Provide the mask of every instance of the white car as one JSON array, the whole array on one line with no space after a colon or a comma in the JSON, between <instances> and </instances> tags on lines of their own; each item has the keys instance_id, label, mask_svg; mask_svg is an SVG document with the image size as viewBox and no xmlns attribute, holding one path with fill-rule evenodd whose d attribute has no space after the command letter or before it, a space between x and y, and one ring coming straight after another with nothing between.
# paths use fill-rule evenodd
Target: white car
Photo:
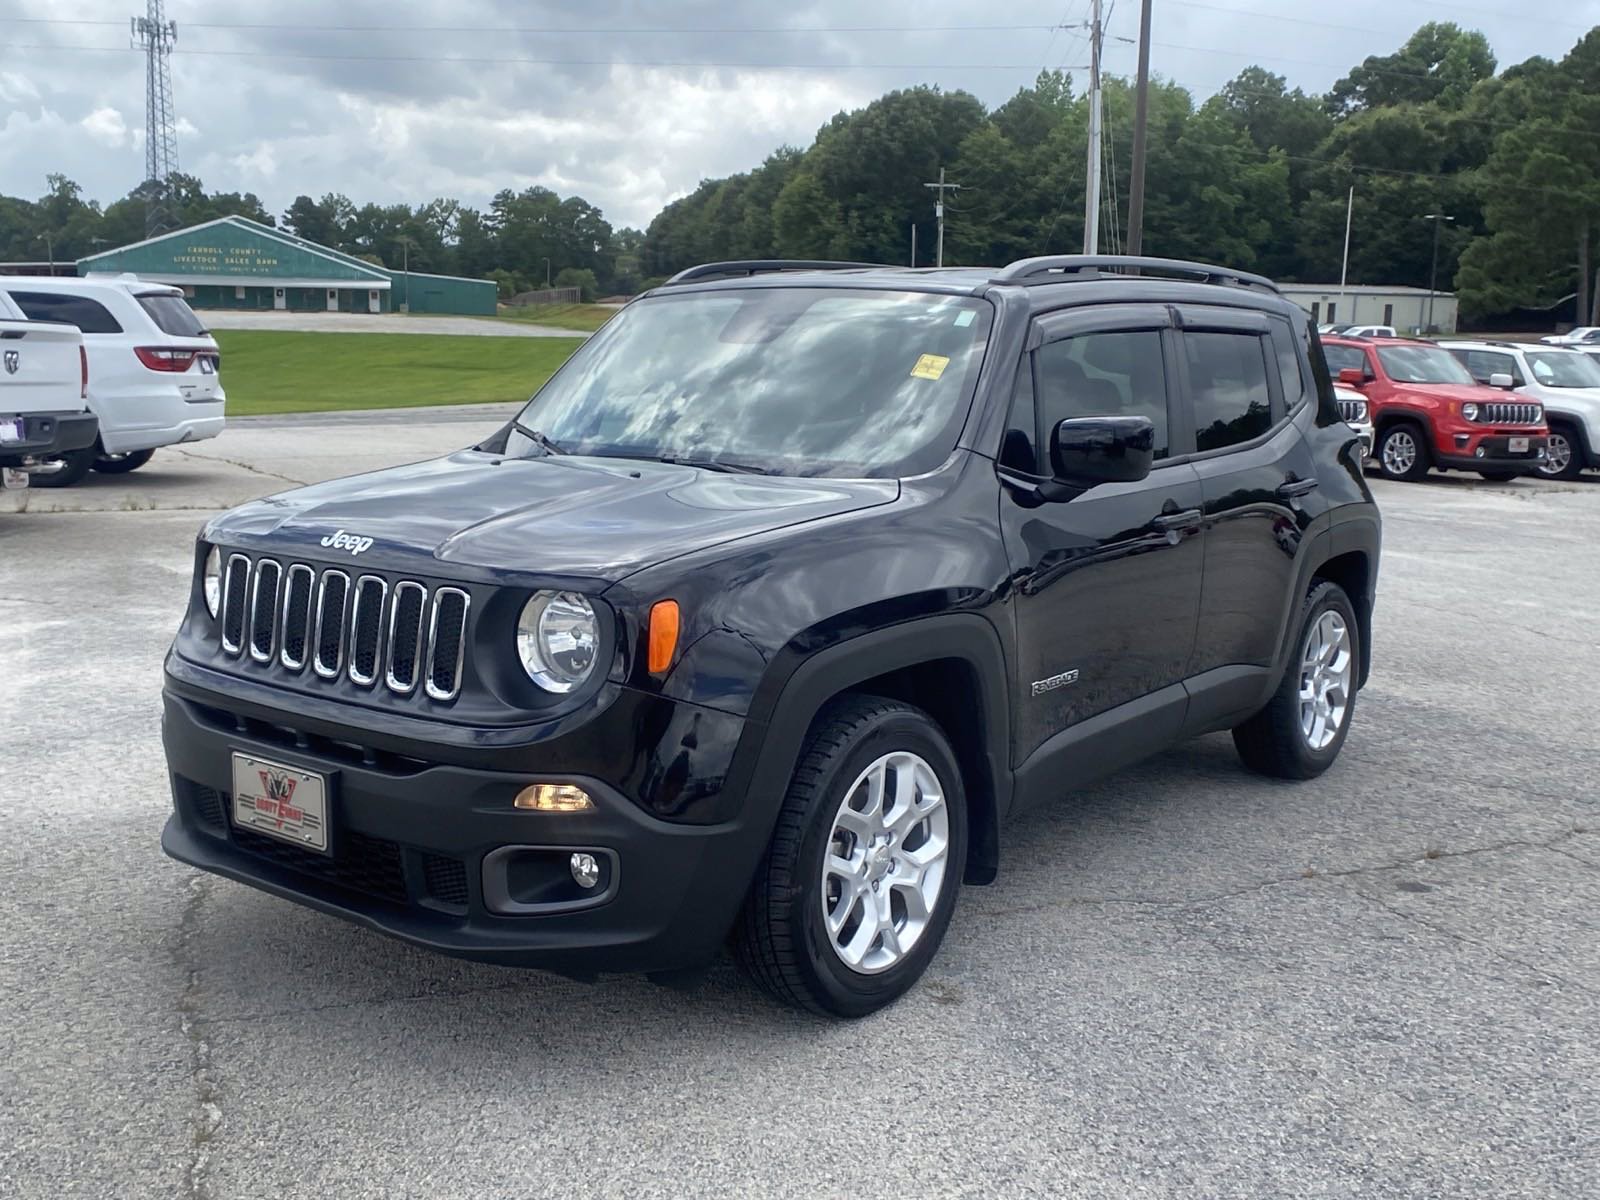
<instances>
[{"instance_id":1,"label":"white car","mask_svg":"<svg viewBox=\"0 0 1600 1200\"><path fill-rule=\"evenodd\" d=\"M1338 336L1351 337L1394 338L1399 336L1395 328L1387 325L1352 325L1344 327L1340 332Z\"/></svg>"},{"instance_id":2,"label":"white car","mask_svg":"<svg viewBox=\"0 0 1600 1200\"><path fill-rule=\"evenodd\" d=\"M219 378L219 348L176 287L144 282L132 275L79 277L0 276L0 292L30 320L72 324L81 329L89 363L89 408L99 420L99 438L92 447L67 453L32 475L34 486L67 486L82 479L91 468L104 473L126 473L146 464L156 448L216 437L224 427L225 395Z\"/></svg>"},{"instance_id":3,"label":"white car","mask_svg":"<svg viewBox=\"0 0 1600 1200\"><path fill-rule=\"evenodd\" d=\"M1542 402L1550 432L1547 457L1537 466L1540 476L1571 480L1587 467L1600 468L1600 357L1562 346L1491 341L1462 341L1441 343L1481 383L1490 383L1494 375L1509 376L1514 389Z\"/></svg>"},{"instance_id":4,"label":"white car","mask_svg":"<svg viewBox=\"0 0 1600 1200\"><path fill-rule=\"evenodd\" d=\"M1361 440L1364 460L1371 457L1374 445L1374 428L1371 422L1367 399L1355 390L1336 385L1334 391L1341 417L1356 431Z\"/></svg>"},{"instance_id":5,"label":"white car","mask_svg":"<svg viewBox=\"0 0 1600 1200\"><path fill-rule=\"evenodd\" d=\"M1600 346L1600 326L1575 327L1566 334L1546 336L1540 339L1543 344L1563 346L1589 345Z\"/></svg>"}]
</instances>

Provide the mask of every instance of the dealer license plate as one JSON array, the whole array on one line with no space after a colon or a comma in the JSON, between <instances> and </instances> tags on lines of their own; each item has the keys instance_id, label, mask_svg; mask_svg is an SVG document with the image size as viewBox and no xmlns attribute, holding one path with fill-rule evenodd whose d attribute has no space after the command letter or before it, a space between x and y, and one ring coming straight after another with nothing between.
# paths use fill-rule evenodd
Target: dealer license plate
<instances>
[{"instance_id":1,"label":"dealer license plate","mask_svg":"<svg viewBox=\"0 0 1600 1200\"><path fill-rule=\"evenodd\" d=\"M12 443L24 440L25 436L23 422L19 417L9 419L0 419L0 443Z\"/></svg>"},{"instance_id":2,"label":"dealer license plate","mask_svg":"<svg viewBox=\"0 0 1600 1200\"><path fill-rule=\"evenodd\" d=\"M1508 439L1508 452L1513 453L1526 453L1530 448L1530 439L1526 437L1513 437Z\"/></svg>"},{"instance_id":3,"label":"dealer license plate","mask_svg":"<svg viewBox=\"0 0 1600 1200\"><path fill-rule=\"evenodd\" d=\"M326 781L322 775L236 753L232 757L233 787L233 817L235 825L309 849L325 853L328 848Z\"/></svg>"},{"instance_id":4,"label":"dealer license plate","mask_svg":"<svg viewBox=\"0 0 1600 1200\"><path fill-rule=\"evenodd\" d=\"M30 480L29 472L21 469L7 467L0 469L0 488L7 490L20 490L28 488Z\"/></svg>"}]
</instances>

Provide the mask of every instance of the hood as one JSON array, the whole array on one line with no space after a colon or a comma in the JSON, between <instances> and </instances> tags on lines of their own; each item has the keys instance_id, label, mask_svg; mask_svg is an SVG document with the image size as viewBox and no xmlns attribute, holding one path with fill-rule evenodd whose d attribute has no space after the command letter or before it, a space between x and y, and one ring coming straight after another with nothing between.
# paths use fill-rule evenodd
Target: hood
<instances>
[{"instance_id":1,"label":"hood","mask_svg":"<svg viewBox=\"0 0 1600 1200\"><path fill-rule=\"evenodd\" d=\"M281 554L427 572L417 559L488 569L616 581L646 566L728 541L894 501L901 491L897 480L840 480L726 474L694 467L641 461L558 456L516 460L469 449L443 458L306 487L253 502L215 519L205 536L226 546L268 541Z\"/></svg>"},{"instance_id":2,"label":"hood","mask_svg":"<svg viewBox=\"0 0 1600 1200\"><path fill-rule=\"evenodd\" d=\"M1487 403L1508 401L1517 402L1529 402L1530 398L1517 393L1477 384L1419 383L1406 383L1391 381L1396 388L1404 392L1415 392L1441 399L1460 402Z\"/></svg>"}]
</instances>

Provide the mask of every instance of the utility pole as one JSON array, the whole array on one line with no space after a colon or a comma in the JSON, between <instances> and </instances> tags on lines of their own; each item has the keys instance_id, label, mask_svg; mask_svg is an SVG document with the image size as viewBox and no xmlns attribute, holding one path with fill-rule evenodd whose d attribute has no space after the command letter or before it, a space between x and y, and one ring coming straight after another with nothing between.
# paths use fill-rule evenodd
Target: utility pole
<instances>
[{"instance_id":1,"label":"utility pole","mask_svg":"<svg viewBox=\"0 0 1600 1200\"><path fill-rule=\"evenodd\" d=\"M917 248L917 225L913 222L910 227L911 231L911 242L910 265L912 268L916 268Z\"/></svg>"},{"instance_id":2,"label":"utility pole","mask_svg":"<svg viewBox=\"0 0 1600 1200\"><path fill-rule=\"evenodd\" d=\"M46 244L49 263L49 276L54 277L55 273L54 268L53 243L51 235L47 232L40 235L38 240L42 240Z\"/></svg>"},{"instance_id":3,"label":"utility pole","mask_svg":"<svg viewBox=\"0 0 1600 1200\"><path fill-rule=\"evenodd\" d=\"M1338 304L1343 305L1346 291L1353 213L1354 184L1350 186L1347 204L1347 217L1345 233Z\"/></svg>"},{"instance_id":4,"label":"utility pole","mask_svg":"<svg viewBox=\"0 0 1600 1200\"><path fill-rule=\"evenodd\" d=\"M960 191L961 185L945 182L945 168L940 167L938 183L925 183L924 186L931 189L937 189L937 197L935 207L937 222L936 267L942 267L943 263L944 228L945 223L944 216L945 207L944 194L945 190Z\"/></svg>"},{"instance_id":5,"label":"utility pole","mask_svg":"<svg viewBox=\"0 0 1600 1200\"><path fill-rule=\"evenodd\" d=\"M131 40L146 54L146 237L154 236L175 223L169 207L170 177L178 169L173 98L169 58L176 40L176 22L164 19L163 0L147 0L147 16L130 18Z\"/></svg>"},{"instance_id":6,"label":"utility pole","mask_svg":"<svg viewBox=\"0 0 1600 1200\"><path fill-rule=\"evenodd\" d=\"M1102 14L1102 0L1093 0L1091 28L1091 63L1089 129L1087 159L1087 187L1083 253L1091 255L1098 253L1102 147L1101 118L1101 59L1103 35Z\"/></svg>"},{"instance_id":7,"label":"utility pole","mask_svg":"<svg viewBox=\"0 0 1600 1200\"><path fill-rule=\"evenodd\" d=\"M1149 70L1152 0L1142 0L1141 8L1136 89L1136 103L1129 213L1127 253L1131 256L1139 256L1142 252L1142 227L1144 204L1148 108Z\"/></svg>"},{"instance_id":8,"label":"utility pole","mask_svg":"<svg viewBox=\"0 0 1600 1200\"><path fill-rule=\"evenodd\" d=\"M1424 335L1434 327L1434 317L1435 297L1437 289L1437 271L1442 223L1455 221L1452 216L1438 213L1429 213L1422 219L1434 221L1434 231L1432 261L1430 276L1430 285Z\"/></svg>"}]
</instances>

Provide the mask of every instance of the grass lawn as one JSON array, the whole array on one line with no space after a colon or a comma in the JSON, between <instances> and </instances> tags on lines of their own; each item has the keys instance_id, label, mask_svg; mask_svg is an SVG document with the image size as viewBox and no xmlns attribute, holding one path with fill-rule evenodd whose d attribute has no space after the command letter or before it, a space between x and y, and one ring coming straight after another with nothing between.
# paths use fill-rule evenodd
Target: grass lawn
<instances>
[{"instance_id":1,"label":"grass lawn","mask_svg":"<svg viewBox=\"0 0 1600 1200\"><path fill-rule=\"evenodd\" d=\"M520 307L500 306L499 319L528 322L561 328L593 332L616 314L617 309L595 304L554 304Z\"/></svg>"},{"instance_id":2,"label":"grass lawn","mask_svg":"<svg viewBox=\"0 0 1600 1200\"><path fill-rule=\"evenodd\" d=\"M549 338L218 330L214 334L221 348L223 381L229 415L238 416L297 412L516 401L528 398L581 343L581 339Z\"/></svg>"}]
</instances>

